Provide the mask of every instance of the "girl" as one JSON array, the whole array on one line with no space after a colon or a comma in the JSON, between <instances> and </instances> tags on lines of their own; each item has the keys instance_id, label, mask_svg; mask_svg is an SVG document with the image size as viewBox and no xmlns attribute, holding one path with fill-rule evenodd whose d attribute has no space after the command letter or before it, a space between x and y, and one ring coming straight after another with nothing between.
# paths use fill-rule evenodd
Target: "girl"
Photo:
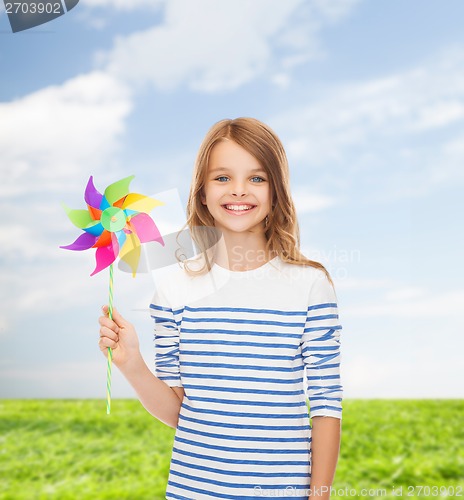
<instances>
[{"instance_id":1,"label":"girl","mask_svg":"<svg viewBox=\"0 0 464 500\"><path fill-rule=\"evenodd\" d=\"M313 497L324 500L329 498L339 453L341 431L340 334L336 296L330 276L322 264L306 259L299 251L299 228L291 195L287 159L281 142L269 127L254 118L218 121L208 132L198 152L187 208L187 224L200 252L195 258L183 261L160 280L150 308L155 324L155 375L149 370L142 358L135 330L115 309L112 321L105 315L100 318L100 348L105 356L108 346L113 349L113 361L132 385L145 408L156 418L176 429L166 499L255 499L259 497L307 499Z\"/></svg>"}]
</instances>

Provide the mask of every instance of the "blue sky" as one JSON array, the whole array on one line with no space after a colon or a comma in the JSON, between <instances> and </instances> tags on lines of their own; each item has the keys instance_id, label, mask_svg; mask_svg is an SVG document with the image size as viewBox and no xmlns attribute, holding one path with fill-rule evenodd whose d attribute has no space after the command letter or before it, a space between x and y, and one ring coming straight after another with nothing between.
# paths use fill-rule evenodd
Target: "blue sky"
<instances>
[{"instance_id":1,"label":"blue sky","mask_svg":"<svg viewBox=\"0 0 464 500\"><path fill-rule=\"evenodd\" d=\"M104 272L91 278L93 254L64 252L57 246L71 242L78 235L60 207L61 200L76 208L82 207L84 187L90 174L99 187L134 173L133 190L177 199L175 214L157 208L156 219L162 231L170 232L182 222L195 155L206 130L219 119L251 115L268 123L282 139L290 161L292 191L298 212L303 253L327 266L335 281L343 330L343 372L345 397L463 397L461 361L464 347L462 233L464 169L464 6L462 2L325 0L156 0L82 0L72 11L48 24L12 35L5 12L0 13L0 154L2 225L0 352L1 397L105 397L105 360L97 348L99 307L107 300L107 277ZM116 274L116 305L137 328L146 362L153 368L152 324L145 310L155 287L151 274L139 274L135 280L122 272ZM132 390L114 370L113 397L133 397Z\"/></svg>"}]
</instances>

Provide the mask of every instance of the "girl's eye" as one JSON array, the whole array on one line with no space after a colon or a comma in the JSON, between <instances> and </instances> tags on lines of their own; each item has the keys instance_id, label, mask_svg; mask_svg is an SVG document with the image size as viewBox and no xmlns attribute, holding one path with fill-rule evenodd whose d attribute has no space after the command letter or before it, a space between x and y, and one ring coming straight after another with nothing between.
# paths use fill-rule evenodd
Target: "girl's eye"
<instances>
[{"instance_id":1,"label":"girl's eye","mask_svg":"<svg viewBox=\"0 0 464 500\"><path fill-rule=\"evenodd\" d=\"M256 176L251 179L259 179L263 182L266 180L258 176ZM221 176L215 179L216 180L220 181L218 180L222 179L227 179L227 176ZM259 183L261 183L260 181Z\"/></svg>"}]
</instances>

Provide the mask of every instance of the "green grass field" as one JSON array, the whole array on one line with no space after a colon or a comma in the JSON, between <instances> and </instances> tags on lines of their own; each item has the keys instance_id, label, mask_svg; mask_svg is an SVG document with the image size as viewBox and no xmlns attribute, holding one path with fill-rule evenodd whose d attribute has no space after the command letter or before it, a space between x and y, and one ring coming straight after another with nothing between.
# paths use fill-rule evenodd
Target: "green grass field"
<instances>
[{"instance_id":1,"label":"green grass field","mask_svg":"<svg viewBox=\"0 0 464 500\"><path fill-rule=\"evenodd\" d=\"M108 417L104 400L4 400L0 402L1 448L1 472L0 499L40 499L104 499L163 500L169 468L169 460L175 431L151 417L136 400L116 400L112 401L112 414ZM338 493L331 498L464 498L464 400L345 400L343 404L343 421L341 454L333 487Z\"/></svg>"}]
</instances>

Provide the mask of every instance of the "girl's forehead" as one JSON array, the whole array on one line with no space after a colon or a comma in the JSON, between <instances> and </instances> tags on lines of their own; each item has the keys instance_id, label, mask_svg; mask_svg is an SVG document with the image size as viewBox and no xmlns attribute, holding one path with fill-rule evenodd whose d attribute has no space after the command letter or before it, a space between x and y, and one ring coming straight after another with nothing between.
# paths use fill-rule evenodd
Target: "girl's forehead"
<instances>
[{"instance_id":1,"label":"girl's forehead","mask_svg":"<svg viewBox=\"0 0 464 500\"><path fill-rule=\"evenodd\" d=\"M265 171L258 160L249 152L243 147L232 141L222 141L213 146L210 152L208 166L210 171L219 169L224 170L234 168L248 169L253 169L257 171Z\"/></svg>"}]
</instances>

